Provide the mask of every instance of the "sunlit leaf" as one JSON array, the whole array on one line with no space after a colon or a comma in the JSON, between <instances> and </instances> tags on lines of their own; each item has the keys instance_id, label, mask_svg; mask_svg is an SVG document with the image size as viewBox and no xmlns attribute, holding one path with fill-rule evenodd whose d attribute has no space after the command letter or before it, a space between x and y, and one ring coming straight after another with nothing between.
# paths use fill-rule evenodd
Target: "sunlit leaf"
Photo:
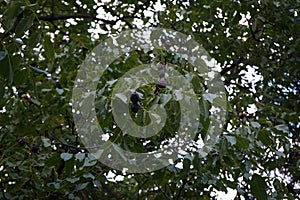
<instances>
[{"instance_id":1,"label":"sunlit leaf","mask_svg":"<svg viewBox=\"0 0 300 200\"><path fill-rule=\"evenodd\" d=\"M67 178L66 180L71 183L74 183L80 180L80 178L79 177L76 177L72 178Z\"/></svg>"},{"instance_id":2,"label":"sunlit leaf","mask_svg":"<svg viewBox=\"0 0 300 200\"><path fill-rule=\"evenodd\" d=\"M4 59L6 57L7 53L6 51L0 51L0 61Z\"/></svg>"},{"instance_id":3,"label":"sunlit leaf","mask_svg":"<svg viewBox=\"0 0 300 200\"><path fill-rule=\"evenodd\" d=\"M60 156L64 161L67 161L73 157L73 154L67 153L61 153Z\"/></svg>"},{"instance_id":4,"label":"sunlit leaf","mask_svg":"<svg viewBox=\"0 0 300 200\"><path fill-rule=\"evenodd\" d=\"M284 133L289 133L289 131L288 127L284 124L279 124L281 125L276 125L275 127L278 131L282 131Z\"/></svg>"},{"instance_id":5,"label":"sunlit leaf","mask_svg":"<svg viewBox=\"0 0 300 200\"><path fill-rule=\"evenodd\" d=\"M46 148L47 147L51 146L51 140L47 138L42 138L43 144Z\"/></svg>"},{"instance_id":6,"label":"sunlit leaf","mask_svg":"<svg viewBox=\"0 0 300 200\"><path fill-rule=\"evenodd\" d=\"M78 152L75 156L75 158L81 162L81 160L82 162L85 157L85 154L81 152Z\"/></svg>"},{"instance_id":7,"label":"sunlit leaf","mask_svg":"<svg viewBox=\"0 0 300 200\"><path fill-rule=\"evenodd\" d=\"M81 183L77 185L75 189L76 190L80 191L78 190L84 190L82 189L86 188L89 183Z\"/></svg>"}]
</instances>

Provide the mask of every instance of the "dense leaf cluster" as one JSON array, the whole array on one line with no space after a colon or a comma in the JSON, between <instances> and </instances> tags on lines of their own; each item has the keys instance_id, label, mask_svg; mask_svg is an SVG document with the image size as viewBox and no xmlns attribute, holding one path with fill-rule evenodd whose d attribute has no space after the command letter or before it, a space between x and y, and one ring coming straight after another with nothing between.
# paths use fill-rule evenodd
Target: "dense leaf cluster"
<instances>
[{"instance_id":1,"label":"dense leaf cluster","mask_svg":"<svg viewBox=\"0 0 300 200\"><path fill-rule=\"evenodd\" d=\"M205 199L216 198L216 191L236 190L236 199L294 199L299 195L300 177L300 37L299 0L238 1L232 0L198 1L194 0L182 1L94 1L80 0L74 1L13 0L0 2L0 166L0 199L147 199ZM228 93L228 111L227 120L219 142L205 158L201 157L195 152L158 171L142 174L131 174L114 170L102 164L89 153L89 147L82 146L73 120L71 103L72 90L78 67L83 61L88 52L102 40L125 29L145 27L169 28L189 35L203 46L220 65L220 71ZM180 109L177 101L170 101L166 106L169 116L162 133L150 139L150 143L126 135L115 125L110 106L111 88L119 77L134 66L159 61L176 64L180 73L184 74L194 69L167 52L155 51L146 53L141 50L122 57L112 64L100 81L98 87L99 91L95 103L99 122L115 144L127 150L138 152L148 151L157 148L160 142L167 138L173 137L179 124ZM159 98L157 94L167 94L169 90L150 85L137 90L144 95L139 102L143 107L132 114L133 120L140 125L149 124L148 105L164 100ZM210 104L203 101L201 108L203 112L200 120L203 127L199 133L203 135L209 124L208 116ZM200 78L192 80L195 91L199 96L206 86Z\"/></svg>"}]
</instances>

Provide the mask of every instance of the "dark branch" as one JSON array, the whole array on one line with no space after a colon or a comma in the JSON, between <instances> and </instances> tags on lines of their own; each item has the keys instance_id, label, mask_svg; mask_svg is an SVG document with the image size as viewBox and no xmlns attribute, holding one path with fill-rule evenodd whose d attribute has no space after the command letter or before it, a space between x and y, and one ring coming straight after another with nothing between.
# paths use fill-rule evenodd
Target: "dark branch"
<instances>
[{"instance_id":1,"label":"dark branch","mask_svg":"<svg viewBox=\"0 0 300 200\"><path fill-rule=\"evenodd\" d=\"M0 39L2 39L12 34L15 30L20 21L23 16L23 12L20 14L19 14L14 22L13 27L12 25L11 29L1 34L0 35Z\"/></svg>"},{"instance_id":2,"label":"dark branch","mask_svg":"<svg viewBox=\"0 0 300 200\"><path fill-rule=\"evenodd\" d=\"M253 29L252 30L252 26L253 25L249 24L249 29L253 39L257 42L261 42L260 41L256 36Z\"/></svg>"},{"instance_id":3,"label":"dark branch","mask_svg":"<svg viewBox=\"0 0 300 200\"><path fill-rule=\"evenodd\" d=\"M100 21L106 24L108 24L112 25L116 24L116 21L112 20L101 19L96 17L96 14L85 14L77 13L75 14L62 15L54 16L50 15L44 16L39 17L39 20L52 22L58 20L74 19L78 19L80 18L84 19L88 19Z\"/></svg>"},{"instance_id":4,"label":"dark branch","mask_svg":"<svg viewBox=\"0 0 300 200\"><path fill-rule=\"evenodd\" d=\"M228 72L232 70L238 66L242 61L243 63L243 58L244 57L240 56L238 58L234 60L232 64L228 67L223 69L220 73L222 76L226 74Z\"/></svg>"},{"instance_id":5,"label":"dark branch","mask_svg":"<svg viewBox=\"0 0 300 200\"><path fill-rule=\"evenodd\" d=\"M43 16L39 17L39 20L48 21L62 20L69 19L83 18L88 19L93 19L93 20L97 19L96 16L92 15L78 13L76 14L63 15L57 16L50 15L46 16Z\"/></svg>"}]
</instances>

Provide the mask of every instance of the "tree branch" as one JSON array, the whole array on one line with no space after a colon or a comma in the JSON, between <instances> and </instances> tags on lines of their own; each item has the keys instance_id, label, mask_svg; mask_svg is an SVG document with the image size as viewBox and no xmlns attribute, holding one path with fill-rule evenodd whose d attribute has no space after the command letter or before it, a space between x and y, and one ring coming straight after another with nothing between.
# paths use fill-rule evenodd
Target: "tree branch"
<instances>
[{"instance_id":1,"label":"tree branch","mask_svg":"<svg viewBox=\"0 0 300 200\"><path fill-rule=\"evenodd\" d=\"M23 16L23 12L17 16L15 21L14 22L13 26L7 31L1 34L0 35L0 39L2 39L12 34L15 30L20 21Z\"/></svg>"},{"instance_id":2,"label":"tree branch","mask_svg":"<svg viewBox=\"0 0 300 200\"><path fill-rule=\"evenodd\" d=\"M95 20L103 22L103 23L112 25L116 24L116 21L114 20L109 20L98 18L97 19L96 14L86 14L76 13L74 14L70 14L54 16L52 15L43 16L39 17L39 20L52 22L58 20L75 19L79 18ZM128 22L125 21L126 24L128 24ZM132 27L131 25L128 27Z\"/></svg>"},{"instance_id":3,"label":"tree branch","mask_svg":"<svg viewBox=\"0 0 300 200\"><path fill-rule=\"evenodd\" d=\"M222 71L220 73L222 76L226 74L228 72L232 70L238 66L242 61L243 63L243 59L242 55L240 56L238 56L229 67L222 69Z\"/></svg>"},{"instance_id":4,"label":"tree branch","mask_svg":"<svg viewBox=\"0 0 300 200\"><path fill-rule=\"evenodd\" d=\"M48 21L62 20L69 19L83 18L88 19L97 19L95 15L91 15L87 14L75 13L77 14L60 15L58 16L49 15L47 16L43 16L39 17L39 20Z\"/></svg>"}]
</instances>

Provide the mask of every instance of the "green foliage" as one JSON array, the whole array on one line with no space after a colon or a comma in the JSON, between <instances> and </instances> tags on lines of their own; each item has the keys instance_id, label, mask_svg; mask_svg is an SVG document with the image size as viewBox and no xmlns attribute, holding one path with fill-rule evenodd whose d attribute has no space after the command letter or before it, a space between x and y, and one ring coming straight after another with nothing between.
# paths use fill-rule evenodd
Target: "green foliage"
<instances>
[{"instance_id":1,"label":"green foliage","mask_svg":"<svg viewBox=\"0 0 300 200\"><path fill-rule=\"evenodd\" d=\"M236 190L236 199L295 199L299 193L300 177L300 78L299 0L239 1L161 1L161 11L153 11L153 17L146 16L145 9L149 12L158 8L152 1L123 1L96 4L92 1L82 0L76 1L13 0L0 2L0 152L0 199L43 199L207 199L216 198L216 191ZM119 31L140 27L135 20L140 20L143 26L154 26L173 29L189 35L201 44L220 65L222 77L228 92L228 113L225 126L219 142L204 159L201 151L194 152L162 169L154 172L142 174L130 174L113 170L96 160L88 151L90 147L84 147L78 137L72 115L71 99L73 86L79 65L84 61L86 55L102 40ZM116 80L123 74L135 66L161 60L176 64L180 73L185 74L193 69L169 53L154 50L146 53L141 50L122 57L111 65L99 82L95 104L98 120L104 130L111 136L110 140L124 149L136 152L144 152L157 148L164 139L173 137L179 122L180 110L177 101L171 101L165 106L169 115L165 126L160 134L152 137L146 146L143 140L126 135L116 126L110 109L111 91ZM155 85L148 85L137 90L144 95L140 102L146 108L131 116L137 124L144 125L149 123L148 109L150 105L164 100L165 95L171 93L166 88L158 91L161 96L155 94ZM200 119L202 126L198 134L205 135L209 122L209 101L202 101L200 106L202 111ZM202 80L197 76L192 81L196 93L200 95L206 87ZM260 79L250 82L245 79L245 74L253 69ZM96 15L98 7L113 16L110 20ZM111 180L107 174L113 175L121 179ZM101 29L101 33L95 33L90 29ZM254 107L257 112L251 112L248 107Z\"/></svg>"}]
</instances>

